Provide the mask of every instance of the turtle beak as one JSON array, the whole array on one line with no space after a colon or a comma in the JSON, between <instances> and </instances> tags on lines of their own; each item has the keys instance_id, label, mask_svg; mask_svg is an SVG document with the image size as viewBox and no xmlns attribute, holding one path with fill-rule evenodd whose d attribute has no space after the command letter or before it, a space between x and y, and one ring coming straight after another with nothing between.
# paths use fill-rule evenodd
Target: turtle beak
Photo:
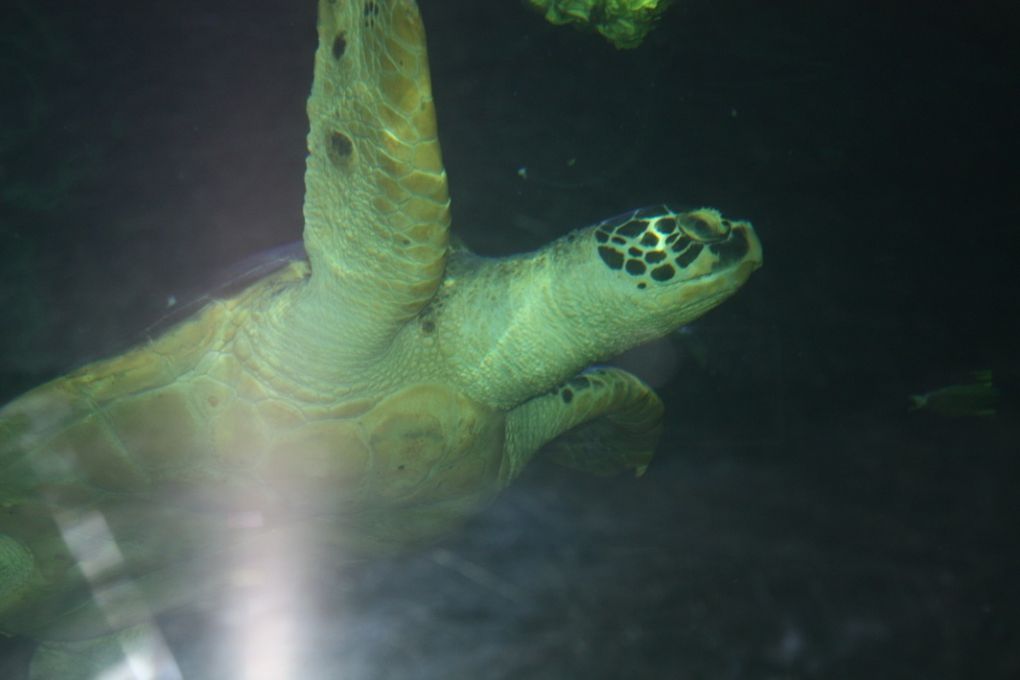
<instances>
[{"instance_id":1,"label":"turtle beak","mask_svg":"<svg viewBox=\"0 0 1020 680\"><path fill-rule=\"evenodd\" d=\"M686 224L684 218L693 214L689 213L681 216L680 223L685 234L690 238L691 244L677 260L682 263L684 254L695 253L687 271L689 284L702 280L715 280L729 290L737 289L744 284L753 272L763 265L762 246L751 224L745 221L734 221L718 218L711 222L696 220Z\"/></svg>"},{"instance_id":2,"label":"turtle beak","mask_svg":"<svg viewBox=\"0 0 1020 680\"><path fill-rule=\"evenodd\" d=\"M737 266L740 270L741 282L745 281L752 273L763 265L763 255L761 243L750 223L746 222L733 222L728 239L718 245L715 250L720 257L720 263L731 262L739 259L743 261Z\"/></svg>"}]
</instances>

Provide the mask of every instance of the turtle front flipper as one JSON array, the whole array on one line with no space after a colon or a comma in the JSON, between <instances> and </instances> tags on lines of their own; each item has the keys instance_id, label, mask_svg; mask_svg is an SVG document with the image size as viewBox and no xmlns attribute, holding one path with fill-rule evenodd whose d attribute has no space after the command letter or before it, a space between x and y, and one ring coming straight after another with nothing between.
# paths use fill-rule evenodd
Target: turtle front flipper
<instances>
[{"instance_id":1,"label":"turtle front flipper","mask_svg":"<svg viewBox=\"0 0 1020 680\"><path fill-rule=\"evenodd\" d=\"M509 465L507 482L515 477L538 450L559 464L593 474L610 475L632 468L640 476L652 458L660 435L663 407L658 395L632 374L616 368L591 368L551 392L532 399L511 411L507 424L507 458Z\"/></svg>"},{"instance_id":2,"label":"turtle front flipper","mask_svg":"<svg viewBox=\"0 0 1020 680\"><path fill-rule=\"evenodd\" d=\"M436 290L443 272L448 241L449 203L446 177L441 159L429 74L424 29L416 4L411 0L320 0L314 78L307 109L310 121L304 209L304 242L312 267L303 320L333 329L343 344L343 359L356 363L381 354L397 330L418 312Z\"/></svg>"}]
</instances>

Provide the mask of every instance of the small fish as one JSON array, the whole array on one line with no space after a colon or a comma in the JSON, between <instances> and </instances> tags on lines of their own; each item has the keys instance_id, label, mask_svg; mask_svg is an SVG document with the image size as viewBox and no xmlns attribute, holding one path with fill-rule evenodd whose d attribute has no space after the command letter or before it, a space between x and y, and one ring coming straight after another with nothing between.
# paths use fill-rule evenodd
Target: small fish
<instances>
[{"instance_id":1,"label":"small fish","mask_svg":"<svg viewBox=\"0 0 1020 680\"><path fill-rule=\"evenodd\" d=\"M993 383L992 370L979 370L972 373L973 382L967 384L953 385L933 390L923 394L910 396L911 404L910 411L927 410L944 417L991 417L996 415L1000 393Z\"/></svg>"}]
</instances>

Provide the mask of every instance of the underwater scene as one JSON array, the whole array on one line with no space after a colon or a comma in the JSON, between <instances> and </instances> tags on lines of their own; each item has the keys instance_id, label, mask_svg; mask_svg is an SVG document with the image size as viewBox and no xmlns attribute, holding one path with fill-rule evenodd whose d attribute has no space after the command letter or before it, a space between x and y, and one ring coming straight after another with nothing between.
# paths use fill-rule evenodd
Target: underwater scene
<instances>
[{"instance_id":1,"label":"underwater scene","mask_svg":"<svg viewBox=\"0 0 1020 680\"><path fill-rule=\"evenodd\" d=\"M0 27L0 680L424 680L1020 678L1020 288L1020 134L1020 7L1004 0L926 3L657 0L345 0L179 2L13 0Z\"/></svg>"}]
</instances>

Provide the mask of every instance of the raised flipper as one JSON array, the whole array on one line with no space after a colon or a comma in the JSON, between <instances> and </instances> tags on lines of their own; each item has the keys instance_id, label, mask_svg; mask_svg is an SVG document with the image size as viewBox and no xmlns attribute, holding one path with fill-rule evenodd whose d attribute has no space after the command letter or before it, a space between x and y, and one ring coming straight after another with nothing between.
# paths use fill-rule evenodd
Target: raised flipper
<instances>
[{"instance_id":1,"label":"raised flipper","mask_svg":"<svg viewBox=\"0 0 1020 680\"><path fill-rule=\"evenodd\" d=\"M434 295L444 271L450 217L446 176L441 159L429 74L424 29L415 3L410 0L347 0L343 2L319 0L318 42L312 91L307 105L310 124L306 180L304 243L313 269L308 291L316 323L335 326L341 339L337 353L346 361L378 355L398 330ZM352 325L359 329L355 337L349 332Z\"/></svg>"}]
</instances>

